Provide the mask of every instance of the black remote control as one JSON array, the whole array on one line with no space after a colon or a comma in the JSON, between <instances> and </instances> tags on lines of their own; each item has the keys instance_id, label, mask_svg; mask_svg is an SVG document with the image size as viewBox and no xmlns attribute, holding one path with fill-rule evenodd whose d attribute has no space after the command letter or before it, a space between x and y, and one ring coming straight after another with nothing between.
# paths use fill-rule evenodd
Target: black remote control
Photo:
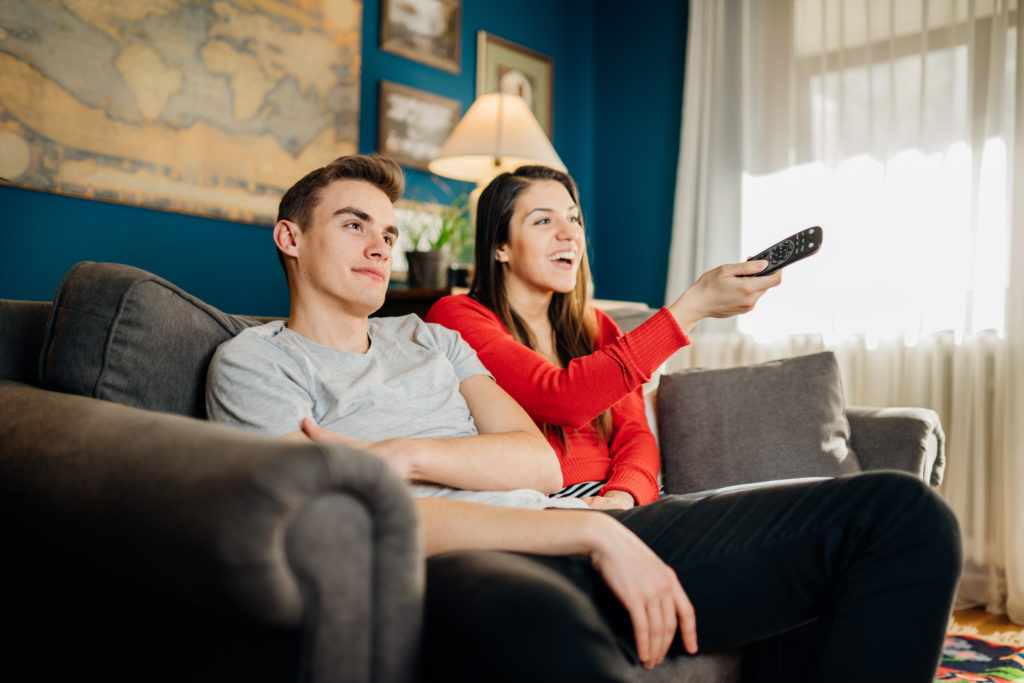
<instances>
[{"instance_id":1,"label":"black remote control","mask_svg":"<svg viewBox=\"0 0 1024 683\"><path fill-rule=\"evenodd\" d=\"M781 241L757 255L746 260L766 260L770 263L765 269L757 273L743 277L758 277L767 275L781 268L814 254L820 247L822 240L822 228L814 226L797 233Z\"/></svg>"}]
</instances>

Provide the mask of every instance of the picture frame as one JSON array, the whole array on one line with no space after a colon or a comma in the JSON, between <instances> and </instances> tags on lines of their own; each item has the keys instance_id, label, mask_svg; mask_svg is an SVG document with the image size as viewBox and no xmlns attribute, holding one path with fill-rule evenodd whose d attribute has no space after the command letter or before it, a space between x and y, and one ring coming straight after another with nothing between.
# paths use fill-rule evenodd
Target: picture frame
<instances>
[{"instance_id":1,"label":"picture frame","mask_svg":"<svg viewBox=\"0 0 1024 683\"><path fill-rule=\"evenodd\" d=\"M415 169L427 171L429 162L436 158L443 144L460 118L462 105L459 100L445 97L393 82L382 80L380 84L378 119L378 152L404 165Z\"/></svg>"},{"instance_id":2,"label":"picture frame","mask_svg":"<svg viewBox=\"0 0 1024 683\"><path fill-rule=\"evenodd\" d=\"M461 30L462 0L381 0L381 14L379 44L381 50L455 74L461 72Z\"/></svg>"},{"instance_id":3,"label":"picture frame","mask_svg":"<svg viewBox=\"0 0 1024 683\"><path fill-rule=\"evenodd\" d=\"M499 92L521 95L550 139L553 131L553 60L547 56L481 30L477 35L478 48L477 59L477 79L476 96Z\"/></svg>"},{"instance_id":4,"label":"picture frame","mask_svg":"<svg viewBox=\"0 0 1024 683\"><path fill-rule=\"evenodd\" d=\"M74 197L255 225L274 225L281 196L299 177L339 156L358 152L361 84L362 0L331 0L331 21L318 3L150 2L107 2L78 6L68 3L4 3L0 16L2 86L0 90L0 172L13 186ZM108 31L113 27L134 39L113 45ZM173 40L139 40L142 36L173 30ZM68 73L89 74L89 78L69 77ZM310 79L312 62L319 71Z\"/></svg>"}]
</instances>

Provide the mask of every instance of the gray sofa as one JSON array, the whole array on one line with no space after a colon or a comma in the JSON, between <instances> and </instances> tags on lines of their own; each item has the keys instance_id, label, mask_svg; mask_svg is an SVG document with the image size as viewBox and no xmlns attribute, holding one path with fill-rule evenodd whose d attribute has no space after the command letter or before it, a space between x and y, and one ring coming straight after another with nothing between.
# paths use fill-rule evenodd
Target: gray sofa
<instances>
[{"instance_id":1,"label":"gray sofa","mask_svg":"<svg viewBox=\"0 0 1024 683\"><path fill-rule=\"evenodd\" d=\"M216 346L259 319L224 314L156 276L126 265L81 263L68 272L52 303L0 300L0 532L5 550L0 583L0 679L18 681L89 679L137 681L402 681L415 679L425 577L414 508L403 484L373 456L344 447L277 442L204 421L203 392L206 366ZM817 468L801 461L784 477L883 467L909 470L937 485L943 470L942 433L934 412L916 409L844 409L839 419L826 420L810 436L826 445ZM709 423L708 437L672 426L693 410L709 411L706 400L688 408L677 397L728 372L666 375L658 393L666 488L673 492L738 483L703 466L713 442L731 442L735 457L747 458L748 442ZM650 673L636 668L637 680L736 681L741 659L737 652L675 658ZM790 461L767 443L760 465L743 467L758 480L781 474L769 463ZM723 383L726 394L737 389L736 377ZM777 373L784 363L751 372ZM700 471L696 479L678 473L681 469ZM806 392L798 386L784 390L798 397ZM773 388L781 386L778 376L765 378ZM690 455L677 458L669 448L686 450ZM805 368L787 374L804 378Z\"/></svg>"}]
</instances>

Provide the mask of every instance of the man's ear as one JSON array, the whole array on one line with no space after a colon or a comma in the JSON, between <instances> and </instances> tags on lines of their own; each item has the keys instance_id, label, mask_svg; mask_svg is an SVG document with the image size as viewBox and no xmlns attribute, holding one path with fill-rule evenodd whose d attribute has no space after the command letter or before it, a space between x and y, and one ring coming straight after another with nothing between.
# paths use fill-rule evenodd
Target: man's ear
<instances>
[{"instance_id":1,"label":"man's ear","mask_svg":"<svg viewBox=\"0 0 1024 683\"><path fill-rule=\"evenodd\" d=\"M273 238L276 245L281 252L289 256L296 257L298 254L298 248L301 238L301 230L297 224L286 220L280 220L275 226L273 232Z\"/></svg>"},{"instance_id":2,"label":"man's ear","mask_svg":"<svg viewBox=\"0 0 1024 683\"><path fill-rule=\"evenodd\" d=\"M495 251L495 260L499 262L505 263L509 262L509 256L508 251L507 244L498 245Z\"/></svg>"}]
</instances>

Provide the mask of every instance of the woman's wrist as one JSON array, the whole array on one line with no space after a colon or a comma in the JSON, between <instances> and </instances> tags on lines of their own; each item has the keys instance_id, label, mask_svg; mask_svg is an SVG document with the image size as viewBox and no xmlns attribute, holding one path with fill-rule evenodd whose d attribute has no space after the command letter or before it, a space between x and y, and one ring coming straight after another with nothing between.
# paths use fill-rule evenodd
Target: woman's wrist
<instances>
[{"instance_id":1,"label":"woman's wrist","mask_svg":"<svg viewBox=\"0 0 1024 683\"><path fill-rule=\"evenodd\" d=\"M697 307L693 305L692 298L693 296L689 288L671 304L667 307L670 313L672 314L683 333L688 334L699 321L706 317Z\"/></svg>"},{"instance_id":2,"label":"woman's wrist","mask_svg":"<svg viewBox=\"0 0 1024 683\"><path fill-rule=\"evenodd\" d=\"M605 492L602 496L616 502L628 503L630 507L635 506L637 503L633 495L626 491L617 489L612 489Z\"/></svg>"}]
</instances>

